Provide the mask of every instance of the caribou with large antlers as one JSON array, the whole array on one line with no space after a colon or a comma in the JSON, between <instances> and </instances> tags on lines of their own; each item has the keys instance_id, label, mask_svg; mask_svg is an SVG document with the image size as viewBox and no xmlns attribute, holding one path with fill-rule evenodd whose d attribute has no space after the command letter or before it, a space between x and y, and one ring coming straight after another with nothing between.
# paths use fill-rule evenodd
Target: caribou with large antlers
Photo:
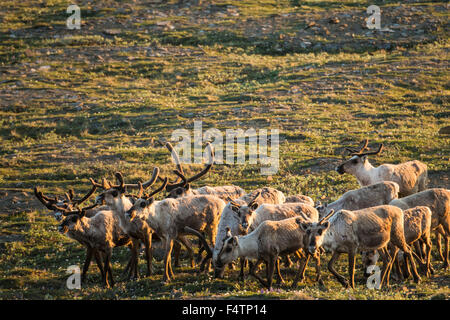
<instances>
[{"instance_id":1,"label":"caribou with large antlers","mask_svg":"<svg viewBox=\"0 0 450 320\"><path fill-rule=\"evenodd\" d=\"M209 159L204 169L200 172L191 177L187 178L184 172L178 155L171 144L168 141L165 145L171 153L177 168L174 172L181 178L181 182L169 183L166 188L169 193L167 197L170 198L178 198L191 195L207 195L205 194L213 195L222 199L225 200L229 197L235 199L245 195L245 190L237 186L232 185L228 186L220 186L214 187L206 186L196 189L191 189L191 183L198 180L210 171L214 162L214 153L211 144L208 142L206 147L209 151Z\"/></svg>"},{"instance_id":2,"label":"caribou with large antlers","mask_svg":"<svg viewBox=\"0 0 450 320\"><path fill-rule=\"evenodd\" d=\"M111 261L112 249L119 246L130 245L130 238L124 234L118 225L113 215L113 212L109 210L104 210L97 212L94 216L89 218L85 216L86 208L71 211L71 210L61 208L65 217L59 225L58 230L64 234L86 246L88 251L85 264L83 270L82 279L84 279L85 274L89 265L92 254L99 252L99 258L103 257L103 261L97 261L102 277L103 284L107 287L113 286L114 284L111 267Z\"/></svg>"},{"instance_id":3,"label":"caribou with large antlers","mask_svg":"<svg viewBox=\"0 0 450 320\"><path fill-rule=\"evenodd\" d=\"M73 189L69 189L69 191L65 193L65 199L61 199L57 196L51 198L44 195L42 191L40 191L38 187L34 187L34 193L37 199L48 209L54 212L54 216L57 221L60 221L66 209L69 210L74 210L80 205L90 198L94 193L98 187L93 185L86 195L78 199L75 198L75 193ZM91 208L86 208L85 216L89 217L94 216L99 210L96 205Z\"/></svg>"},{"instance_id":4,"label":"caribou with large antlers","mask_svg":"<svg viewBox=\"0 0 450 320\"><path fill-rule=\"evenodd\" d=\"M426 189L427 181L427 165L421 162L416 160L394 165L395 164L383 164L377 167L373 167L368 160L368 156L379 154L384 147L381 143L376 151L366 151L368 148L368 141L367 138L359 149L345 148L350 152L351 158L338 166L334 169L340 174L348 173L355 176L362 187L384 181L392 181L397 183L400 188L399 193L399 197L407 196Z\"/></svg>"},{"instance_id":5,"label":"caribou with large antlers","mask_svg":"<svg viewBox=\"0 0 450 320\"><path fill-rule=\"evenodd\" d=\"M139 278L138 265L138 250L140 246L140 240L144 241L146 253L147 267L147 274L151 274L151 233L136 232L136 226L125 217L125 212L133 206L134 200L132 197L128 197L125 193L127 188L147 188L153 185L156 181L159 174L159 169L155 167L152 177L146 182L142 184L125 184L122 174L118 172L115 175L118 182L117 186L111 183L105 178L102 181L102 185L91 179L92 184L97 187L103 188L105 190L96 198L96 202L98 205L105 203L110 207L121 229L130 237L133 244L131 258L131 267L133 271L132 273L135 278Z\"/></svg>"},{"instance_id":6,"label":"caribou with large antlers","mask_svg":"<svg viewBox=\"0 0 450 320\"><path fill-rule=\"evenodd\" d=\"M175 199L167 198L161 201L154 201L153 197L149 198L145 197L138 199L132 207L126 213L129 221L139 217L145 219L148 224L162 240L165 248L163 281L169 281L173 276L173 272L171 266L171 253L174 241L182 236L188 233L185 227L189 227L198 233L203 232L207 235L213 245L221 212L225 206L224 200L211 195L193 195ZM208 257L212 255L208 250ZM211 247L205 245L207 250Z\"/></svg>"},{"instance_id":7,"label":"caribou with large antlers","mask_svg":"<svg viewBox=\"0 0 450 320\"><path fill-rule=\"evenodd\" d=\"M36 186L34 189L35 196L39 199L40 202L50 210L54 212L54 216L56 220L61 222L63 219L67 223L72 220L76 222L73 216L70 221L65 218L70 215L78 214L82 211L77 207L80 205L92 196L98 186L92 186L91 190L86 195L79 199L75 199L75 194L72 189L67 192L64 200L60 200L58 196L51 198L45 195ZM70 231L64 233L68 236L68 237L77 241L86 248L86 256L81 277L81 281L84 282L86 277L87 272L92 260L94 256L103 280L104 278L104 268L102 260L103 260L101 253L83 236L78 233ZM130 239L118 226L118 222L116 220L112 235L114 247L125 246L129 246L131 250L132 244ZM111 212L107 206L100 207L96 204L95 204L82 209L83 217L87 218L91 218L99 213L102 215L107 215ZM130 269L131 261L130 261L124 271L125 274Z\"/></svg>"}]
</instances>

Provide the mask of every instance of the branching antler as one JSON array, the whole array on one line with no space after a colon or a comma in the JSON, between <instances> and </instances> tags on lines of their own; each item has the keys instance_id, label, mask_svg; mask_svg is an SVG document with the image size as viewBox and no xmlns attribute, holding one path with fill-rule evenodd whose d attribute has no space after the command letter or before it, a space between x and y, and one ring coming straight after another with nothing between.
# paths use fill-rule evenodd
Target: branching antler
<instances>
[{"instance_id":1,"label":"branching antler","mask_svg":"<svg viewBox=\"0 0 450 320\"><path fill-rule=\"evenodd\" d=\"M51 210L54 210L54 206L58 201L56 197L53 199L50 198L45 196L36 186L34 189L34 193L37 199L46 207Z\"/></svg>"},{"instance_id":2,"label":"branching antler","mask_svg":"<svg viewBox=\"0 0 450 320\"><path fill-rule=\"evenodd\" d=\"M351 156L357 156L361 157L367 155L374 155L378 154L382 151L383 147L383 144L380 144L377 151L368 151L364 152L365 150L369 150L368 145L368 139L365 139L362 146L359 150L357 149L350 148L346 148L350 153Z\"/></svg>"},{"instance_id":3,"label":"branching antler","mask_svg":"<svg viewBox=\"0 0 450 320\"><path fill-rule=\"evenodd\" d=\"M84 196L80 199L76 199L76 200L73 199L75 195L72 189L70 190L69 191L69 195L70 199L75 206L77 206L84 202L88 199L93 195L97 188L97 186L93 185L90 191Z\"/></svg>"},{"instance_id":4,"label":"branching antler","mask_svg":"<svg viewBox=\"0 0 450 320\"><path fill-rule=\"evenodd\" d=\"M349 154L360 153L367 149L368 145L368 139L365 139L362 144L362 145L359 149L355 148L347 148L345 149L351 153Z\"/></svg>"},{"instance_id":5,"label":"branching antler","mask_svg":"<svg viewBox=\"0 0 450 320\"><path fill-rule=\"evenodd\" d=\"M153 191L148 195L149 198L154 196L156 194L162 191L166 188L168 182L168 178L166 176L163 181L163 183L160 187Z\"/></svg>"},{"instance_id":6,"label":"branching antler","mask_svg":"<svg viewBox=\"0 0 450 320\"><path fill-rule=\"evenodd\" d=\"M186 178L182 171L178 170L174 171L182 180L181 182L167 185L166 190L169 191L173 190L179 187L183 187L187 185L187 184L197 180L208 173L209 170L211 169L214 162L214 152L210 143L208 141L206 148L208 148L210 152L210 158L207 165L206 166L202 171L193 176L189 178Z\"/></svg>"},{"instance_id":7,"label":"branching antler","mask_svg":"<svg viewBox=\"0 0 450 320\"><path fill-rule=\"evenodd\" d=\"M318 222L318 224L321 224L325 222L330 218L331 218L332 215L334 215L335 211L332 209L329 213Z\"/></svg>"},{"instance_id":8,"label":"branching antler","mask_svg":"<svg viewBox=\"0 0 450 320\"><path fill-rule=\"evenodd\" d=\"M36 186L34 189L34 193L38 200L45 206L50 210L57 211L63 211L68 208L78 207L79 205L89 199L96 190L98 186L93 185L91 189L85 196L80 199L74 200L75 192L70 188L69 192L65 193L66 200L64 203L67 207L67 208L56 205L59 201L57 197L53 198L46 197L41 191L40 192Z\"/></svg>"},{"instance_id":9,"label":"branching antler","mask_svg":"<svg viewBox=\"0 0 450 320\"><path fill-rule=\"evenodd\" d=\"M94 179L90 178L91 183L94 187L98 187L106 190L108 189L115 188L119 189L134 188L140 188L139 184L126 184L125 185L123 176L121 172L117 172L116 171L115 176L118 182L118 184L113 184L111 183L105 178L102 179L102 184L98 183ZM152 177L147 181L143 183L142 184L143 188L146 189L151 186L155 183L159 176L159 172L160 172L158 167L155 167L153 171Z\"/></svg>"}]
</instances>

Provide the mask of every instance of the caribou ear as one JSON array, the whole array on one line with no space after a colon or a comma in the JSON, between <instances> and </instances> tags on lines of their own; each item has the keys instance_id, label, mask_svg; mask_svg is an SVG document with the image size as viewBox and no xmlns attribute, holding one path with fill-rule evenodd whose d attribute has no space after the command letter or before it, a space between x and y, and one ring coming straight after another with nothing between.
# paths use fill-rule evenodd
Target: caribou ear
<instances>
[{"instance_id":1,"label":"caribou ear","mask_svg":"<svg viewBox=\"0 0 450 320\"><path fill-rule=\"evenodd\" d=\"M185 190L188 191L191 187L190 183L187 183L185 187Z\"/></svg>"},{"instance_id":2,"label":"caribou ear","mask_svg":"<svg viewBox=\"0 0 450 320\"><path fill-rule=\"evenodd\" d=\"M233 236L231 241L233 242L231 242L233 246L237 246L238 244L238 240L237 236Z\"/></svg>"},{"instance_id":3,"label":"caribou ear","mask_svg":"<svg viewBox=\"0 0 450 320\"><path fill-rule=\"evenodd\" d=\"M259 204L255 202L256 203L251 204L250 209L255 210L259 207Z\"/></svg>"}]
</instances>

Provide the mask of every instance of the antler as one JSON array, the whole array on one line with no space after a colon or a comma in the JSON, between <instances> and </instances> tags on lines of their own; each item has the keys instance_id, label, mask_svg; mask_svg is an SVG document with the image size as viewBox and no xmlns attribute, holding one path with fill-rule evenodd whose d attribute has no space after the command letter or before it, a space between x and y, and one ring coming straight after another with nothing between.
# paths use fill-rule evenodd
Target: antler
<instances>
[{"instance_id":1,"label":"antler","mask_svg":"<svg viewBox=\"0 0 450 320\"><path fill-rule=\"evenodd\" d=\"M356 154L351 154L353 155L357 155L361 157L361 156L370 155L374 155L378 154L382 151L383 147L383 144L381 143L378 148L378 150L374 151L361 152Z\"/></svg>"},{"instance_id":2,"label":"antler","mask_svg":"<svg viewBox=\"0 0 450 320\"><path fill-rule=\"evenodd\" d=\"M227 198L227 202L228 200L232 205L237 207L241 207L241 205L237 203L232 199L228 196Z\"/></svg>"},{"instance_id":3,"label":"antler","mask_svg":"<svg viewBox=\"0 0 450 320\"><path fill-rule=\"evenodd\" d=\"M74 205L78 206L79 205L84 202L91 197L94 192L96 191L97 187L94 183L90 191L83 197L81 199L73 200L74 196L74 193L72 189L70 190L69 191L69 195L70 199Z\"/></svg>"},{"instance_id":4,"label":"antler","mask_svg":"<svg viewBox=\"0 0 450 320\"><path fill-rule=\"evenodd\" d=\"M182 181L181 183L184 185L185 185L189 182L188 181L184 174L178 170L173 170L173 171L177 176L178 174L179 179L180 177Z\"/></svg>"},{"instance_id":5,"label":"antler","mask_svg":"<svg viewBox=\"0 0 450 320\"><path fill-rule=\"evenodd\" d=\"M383 147L383 144L380 144L377 151L370 151L364 152L364 151L369 149L368 146L368 139L365 139L362 146L359 150L351 148L346 148L350 153L351 156L361 156L359 157L366 155L375 155L381 152Z\"/></svg>"},{"instance_id":6,"label":"antler","mask_svg":"<svg viewBox=\"0 0 450 320\"><path fill-rule=\"evenodd\" d=\"M121 172L116 172L115 175L116 178L119 183L118 185L111 185L111 187L116 188L124 188L125 186L124 180L123 176Z\"/></svg>"},{"instance_id":7,"label":"antler","mask_svg":"<svg viewBox=\"0 0 450 320\"><path fill-rule=\"evenodd\" d=\"M123 176L121 172L117 172L116 171L115 176L118 182L116 185L112 184L105 178L102 179L102 184L100 184L91 178L90 179L91 182L94 187L97 187L105 189L105 190L113 188L118 188L122 189L129 188L140 188L139 184L126 184L125 185ZM158 167L155 167L153 171L152 177L147 181L143 183L142 184L143 188L146 189L154 184L159 177L159 172L160 172ZM93 193L95 190L91 192Z\"/></svg>"},{"instance_id":8,"label":"antler","mask_svg":"<svg viewBox=\"0 0 450 320\"><path fill-rule=\"evenodd\" d=\"M90 181L93 186L103 188L102 184L100 184L93 179L94 178L89 178Z\"/></svg>"},{"instance_id":9,"label":"antler","mask_svg":"<svg viewBox=\"0 0 450 320\"><path fill-rule=\"evenodd\" d=\"M149 194L149 197L151 197L160 192L166 188L168 182L168 178L166 177L165 176L163 183L160 187Z\"/></svg>"},{"instance_id":10,"label":"antler","mask_svg":"<svg viewBox=\"0 0 450 320\"><path fill-rule=\"evenodd\" d=\"M45 196L44 195L41 191L40 192L36 186L34 189L34 193L38 200L46 207L51 210L53 210L52 207L56 201L56 199L51 199Z\"/></svg>"},{"instance_id":11,"label":"antler","mask_svg":"<svg viewBox=\"0 0 450 320\"><path fill-rule=\"evenodd\" d=\"M60 207L56 205L56 200L45 197L41 191L40 192L36 186L34 189L34 191L35 195L42 204L50 210L63 212L69 209L61 207Z\"/></svg>"},{"instance_id":12,"label":"antler","mask_svg":"<svg viewBox=\"0 0 450 320\"><path fill-rule=\"evenodd\" d=\"M155 167L153 171L152 177L147 181L148 182L143 183L143 187L146 188L151 187L156 181L159 176L160 171L158 167Z\"/></svg>"},{"instance_id":13,"label":"antler","mask_svg":"<svg viewBox=\"0 0 450 320\"><path fill-rule=\"evenodd\" d=\"M335 211L332 209L329 213L318 222L318 224L321 224L325 222L333 215L334 215Z\"/></svg>"},{"instance_id":14,"label":"antler","mask_svg":"<svg viewBox=\"0 0 450 320\"><path fill-rule=\"evenodd\" d=\"M138 182L139 188L139 192L137 196L137 198L142 198L142 197L144 194L144 190L143 186L141 182Z\"/></svg>"},{"instance_id":15,"label":"antler","mask_svg":"<svg viewBox=\"0 0 450 320\"><path fill-rule=\"evenodd\" d=\"M201 177L205 175L211 168L214 162L214 152L213 152L211 144L208 141L206 148L208 148L210 151L210 159L206 167L199 173L190 178L187 179L187 183L189 183L197 180Z\"/></svg>"},{"instance_id":16,"label":"antler","mask_svg":"<svg viewBox=\"0 0 450 320\"><path fill-rule=\"evenodd\" d=\"M170 152L175 163L178 171L184 174L184 173L179 157L178 153L175 151L171 143L170 142L166 142L165 146L169 151Z\"/></svg>"},{"instance_id":17,"label":"antler","mask_svg":"<svg viewBox=\"0 0 450 320\"><path fill-rule=\"evenodd\" d=\"M166 176L163 181L163 183L160 187L153 191L148 195L147 194L146 198L149 198L160 192L166 188L168 182L168 178Z\"/></svg>"},{"instance_id":18,"label":"antler","mask_svg":"<svg viewBox=\"0 0 450 320\"><path fill-rule=\"evenodd\" d=\"M363 145L358 149L360 150L353 148L346 148L346 150L350 152L352 154L356 153L358 154L362 152L366 149L367 149L368 143L368 139L366 139L363 141Z\"/></svg>"},{"instance_id":19,"label":"antler","mask_svg":"<svg viewBox=\"0 0 450 320\"><path fill-rule=\"evenodd\" d=\"M187 185L187 184L197 180L203 176L211 169L214 162L214 153L211 145L208 141L206 148L209 148L210 152L210 158L207 165L206 166L202 171L195 175L189 178L186 178L182 170L177 170L173 171L183 180L181 182L177 183L172 183L167 185L166 190L169 191L176 189L178 187L183 187Z\"/></svg>"},{"instance_id":20,"label":"antler","mask_svg":"<svg viewBox=\"0 0 450 320\"><path fill-rule=\"evenodd\" d=\"M50 198L46 196L40 191L39 192L37 187L35 187L34 190L36 197L38 197L39 200L43 199L44 200L50 202L57 202L58 200L56 196L54 198ZM40 199L37 194L38 192L40 195Z\"/></svg>"},{"instance_id":21,"label":"antler","mask_svg":"<svg viewBox=\"0 0 450 320\"><path fill-rule=\"evenodd\" d=\"M46 197L41 191L40 192L36 186L34 189L34 193L40 202L50 210L57 211L65 211L69 209L57 205L56 203L58 202L57 197L53 199ZM72 207L78 206L89 198L95 191L97 187L96 185L93 185L92 189L81 199L74 200L74 192L71 188L65 195L67 199L66 205Z\"/></svg>"},{"instance_id":22,"label":"antler","mask_svg":"<svg viewBox=\"0 0 450 320\"><path fill-rule=\"evenodd\" d=\"M123 188L124 186L124 182L122 174L120 172L116 172L115 175L116 178L119 182L118 186L111 183L104 177L102 180L102 184L100 184L93 179L91 178L89 178L92 184L97 187L107 190L107 189L116 188Z\"/></svg>"},{"instance_id":23,"label":"antler","mask_svg":"<svg viewBox=\"0 0 450 320\"><path fill-rule=\"evenodd\" d=\"M174 190L175 189L179 187L183 187L187 185L187 179L182 173L177 170L174 170L174 173L178 175L182 180L182 181L177 183L173 183L167 184L166 189L168 191Z\"/></svg>"},{"instance_id":24,"label":"antler","mask_svg":"<svg viewBox=\"0 0 450 320\"><path fill-rule=\"evenodd\" d=\"M158 167L155 167L153 171L152 177L147 181L141 184L144 189L146 189L150 187L155 183L158 178L159 180L159 175L160 171ZM141 189L140 188L139 182L138 184L123 184L123 187L128 188L126 187L133 188L137 188ZM123 177L122 180L123 182ZM117 173L116 174L117 176Z\"/></svg>"}]
</instances>

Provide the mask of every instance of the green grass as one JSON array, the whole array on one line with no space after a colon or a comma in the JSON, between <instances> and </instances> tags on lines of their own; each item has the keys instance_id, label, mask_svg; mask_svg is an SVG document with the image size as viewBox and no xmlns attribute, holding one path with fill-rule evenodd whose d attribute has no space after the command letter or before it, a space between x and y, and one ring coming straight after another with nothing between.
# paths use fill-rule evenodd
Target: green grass
<instances>
[{"instance_id":1,"label":"green grass","mask_svg":"<svg viewBox=\"0 0 450 320\"><path fill-rule=\"evenodd\" d=\"M439 129L449 125L448 12L445 1L258 1L204 0L201 5L179 5L173 0L149 5L144 0L92 4L81 7L82 30L68 30L65 26L67 2L62 0L44 1L27 0L21 2L3 1L0 7L0 191L30 192L35 185L43 186L46 192L61 194L71 186L80 193L89 189L88 178L112 177L115 171L122 171L129 182L148 178L154 166L159 166L164 174L172 174L168 151L153 143L157 139L168 140L175 129L193 130L193 120L203 120L203 129L280 129L280 171L270 179L259 174L259 165L219 165L193 186L235 184L250 190L267 184L288 194L302 193L322 201L333 201L347 190L359 187L356 180L348 175L341 176L332 170L341 160L343 147L354 145L365 138L385 144L385 151L371 161L375 163L397 163L415 158L428 164L431 186L449 188L450 136L438 134ZM88 284L80 291L65 290L66 267L83 262L85 252L80 245L57 233L56 224L38 203L29 201L31 210L14 209L13 202L0 207L0 298L53 299L66 298L95 299L118 298L142 299L255 297L262 298L301 299L305 297L335 299L414 299L449 298L449 272L441 270L439 261L435 263L437 274L417 285L411 282L395 284L387 291L367 290L359 273L357 290L343 290L326 269L327 255L322 268L327 290L321 289L310 280L295 290L288 289L293 275L287 275L288 283L271 292L261 291L259 284L250 278L245 284L237 282L237 270L228 273L225 280L213 280L210 275L197 275L185 262L170 285L161 284L162 263L156 262L155 275L135 282L119 282L114 289L102 289L96 269L91 267ZM370 32L365 27L366 7L377 3L382 9L382 26L390 26L395 32ZM126 249L115 249L114 270L116 277L124 267L128 256ZM198 172L200 165L185 166L187 172ZM339 266L345 274L347 262L342 257ZM307 273L312 280L315 268L308 266ZM339 19L339 24L328 23L333 16ZM109 29L120 30L116 35L108 34Z\"/></svg>"}]
</instances>

